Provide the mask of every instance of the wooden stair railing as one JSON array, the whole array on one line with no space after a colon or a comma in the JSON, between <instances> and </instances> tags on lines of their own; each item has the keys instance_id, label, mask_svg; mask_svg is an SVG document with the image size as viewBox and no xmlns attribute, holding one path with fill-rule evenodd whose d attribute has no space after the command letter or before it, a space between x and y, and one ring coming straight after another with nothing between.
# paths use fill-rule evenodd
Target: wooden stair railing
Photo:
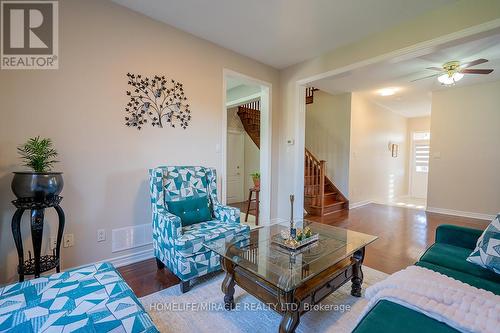
<instances>
[{"instance_id":1,"label":"wooden stair railing","mask_svg":"<svg viewBox=\"0 0 500 333\"><path fill-rule=\"evenodd\" d=\"M313 206L320 206L320 216L324 216L324 208L322 203L324 202L325 176L325 172L326 162L323 160L319 160L315 157L305 148L305 162L304 168L305 172L304 177L304 196L312 196L310 204Z\"/></svg>"},{"instance_id":2,"label":"wooden stair railing","mask_svg":"<svg viewBox=\"0 0 500 333\"><path fill-rule=\"evenodd\" d=\"M314 92L319 90L319 89L312 87L306 87L306 94L305 98L306 104L312 104L314 100Z\"/></svg>"},{"instance_id":3,"label":"wooden stair railing","mask_svg":"<svg viewBox=\"0 0 500 333\"><path fill-rule=\"evenodd\" d=\"M326 175L326 161L317 159L309 150L305 149L304 170L304 206L308 214L321 216L332 213L338 212L348 208L348 200L338 189Z\"/></svg>"},{"instance_id":4,"label":"wooden stair railing","mask_svg":"<svg viewBox=\"0 0 500 333\"><path fill-rule=\"evenodd\" d=\"M260 148L260 100L256 100L245 104L238 107L238 111L237 113L242 123L245 130L248 134L257 147Z\"/></svg>"}]
</instances>

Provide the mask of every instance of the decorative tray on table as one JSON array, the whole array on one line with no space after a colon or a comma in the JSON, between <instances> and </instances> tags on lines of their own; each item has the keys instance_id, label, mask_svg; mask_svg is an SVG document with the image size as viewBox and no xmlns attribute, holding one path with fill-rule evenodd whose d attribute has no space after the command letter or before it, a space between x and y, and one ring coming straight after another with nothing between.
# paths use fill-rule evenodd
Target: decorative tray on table
<instances>
[{"instance_id":1,"label":"decorative tray on table","mask_svg":"<svg viewBox=\"0 0 500 333\"><path fill-rule=\"evenodd\" d=\"M302 233L300 231L295 239L290 238L289 234L286 232L272 236L272 242L273 242L289 250L298 250L302 248L319 240L319 234L312 234L310 231Z\"/></svg>"}]
</instances>

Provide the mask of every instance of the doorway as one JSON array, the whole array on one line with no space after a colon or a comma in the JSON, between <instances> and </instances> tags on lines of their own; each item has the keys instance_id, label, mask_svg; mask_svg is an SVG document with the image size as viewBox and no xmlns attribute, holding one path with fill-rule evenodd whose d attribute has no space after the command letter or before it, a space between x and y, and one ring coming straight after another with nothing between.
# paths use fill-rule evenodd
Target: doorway
<instances>
[{"instance_id":1,"label":"doorway","mask_svg":"<svg viewBox=\"0 0 500 333\"><path fill-rule=\"evenodd\" d=\"M260 225L270 223L271 162L271 84L228 70L224 70L223 74L224 86L223 132L222 151L222 202L226 204L240 209L240 218L243 224L247 215L249 195L252 194L252 200L248 216L247 223L253 225L258 220ZM254 184L254 178L258 175L259 179ZM256 201L257 195L259 199L258 206Z\"/></svg>"},{"instance_id":2,"label":"doorway","mask_svg":"<svg viewBox=\"0 0 500 333\"><path fill-rule=\"evenodd\" d=\"M427 196L428 175L429 169L430 143L430 132L412 132L411 137L411 146L410 171L409 179L410 179L409 193L411 198L426 200Z\"/></svg>"}]
</instances>

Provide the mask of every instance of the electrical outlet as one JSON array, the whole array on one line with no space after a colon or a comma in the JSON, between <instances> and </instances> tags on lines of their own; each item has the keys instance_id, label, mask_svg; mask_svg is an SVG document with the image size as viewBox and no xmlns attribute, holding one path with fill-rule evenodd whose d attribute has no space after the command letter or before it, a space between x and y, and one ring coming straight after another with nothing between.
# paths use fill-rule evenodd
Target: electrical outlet
<instances>
[{"instance_id":1,"label":"electrical outlet","mask_svg":"<svg viewBox=\"0 0 500 333\"><path fill-rule=\"evenodd\" d=\"M52 250L56 248L57 244L57 238L55 237L50 237L50 245L49 243L50 250Z\"/></svg>"},{"instance_id":2,"label":"electrical outlet","mask_svg":"<svg viewBox=\"0 0 500 333\"><path fill-rule=\"evenodd\" d=\"M97 232L97 242L102 242L106 240L106 233L105 229L98 229Z\"/></svg>"},{"instance_id":3,"label":"electrical outlet","mask_svg":"<svg viewBox=\"0 0 500 333\"><path fill-rule=\"evenodd\" d=\"M72 234L64 234L63 239L63 247L65 248L74 246L74 235Z\"/></svg>"}]
</instances>

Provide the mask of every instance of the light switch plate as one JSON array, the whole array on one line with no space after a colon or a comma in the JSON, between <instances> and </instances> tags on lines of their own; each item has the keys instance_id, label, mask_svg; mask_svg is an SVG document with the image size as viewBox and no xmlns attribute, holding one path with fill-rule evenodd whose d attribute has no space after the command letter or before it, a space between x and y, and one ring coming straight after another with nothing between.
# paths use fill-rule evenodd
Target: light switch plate
<instances>
[{"instance_id":1,"label":"light switch plate","mask_svg":"<svg viewBox=\"0 0 500 333\"><path fill-rule=\"evenodd\" d=\"M106 240L106 230L104 229L98 229L97 232L97 242L102 242Z\"/></svg>"},{"instance_id":2,"label":"light switch plate","mask_svg":"<svg viewBox=\"0 0 500 333\"><path fill-rule=\"evenodd\" d=\"M66 248L74 246L74 235L72 234L64 234L63 239L63 247Z\"/></svg>"}]
</instances>

